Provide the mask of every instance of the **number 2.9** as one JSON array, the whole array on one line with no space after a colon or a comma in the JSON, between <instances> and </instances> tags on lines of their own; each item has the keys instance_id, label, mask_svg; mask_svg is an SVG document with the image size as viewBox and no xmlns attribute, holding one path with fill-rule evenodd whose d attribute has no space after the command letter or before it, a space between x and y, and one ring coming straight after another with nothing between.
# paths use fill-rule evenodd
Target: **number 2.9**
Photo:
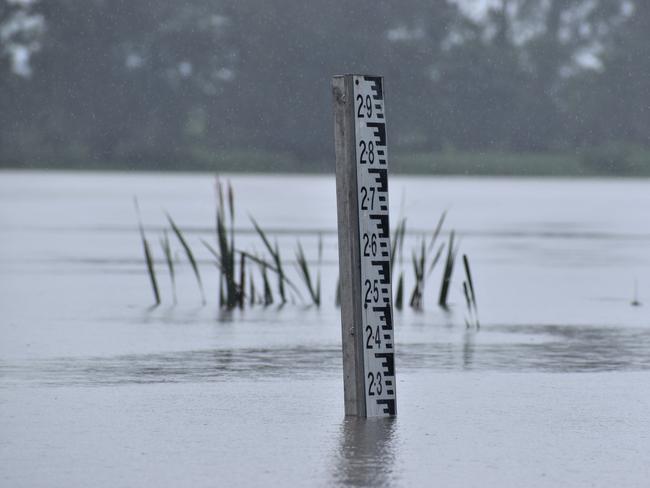
<instances>
[{"instance_id":1,"label":"number 2.9","mask_svg":"<svg viewBox=\"0 0 650 488\"><path fill-rule=\"evenodd\" d=\"M372 117L372 99L368 94L365 98L361 94L357 94L356 100L358 104L357 113L357 118L364 118L364 115L369 118Z\"/></svg>"}]
</instances>

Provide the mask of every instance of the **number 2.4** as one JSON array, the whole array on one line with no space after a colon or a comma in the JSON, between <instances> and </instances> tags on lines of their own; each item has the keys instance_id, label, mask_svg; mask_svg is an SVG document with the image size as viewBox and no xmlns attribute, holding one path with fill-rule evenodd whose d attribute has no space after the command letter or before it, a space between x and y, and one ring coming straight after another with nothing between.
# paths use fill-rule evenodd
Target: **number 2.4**
<instances>
[{"instance_id":1,"label":"number 2.4","mask_svg":"<svg viewBox=\"0 0 650 488\"><path fill-rule=\"evenodd\" d=\"M368 324L365 329L367 334L366 345L366 349L372 349L376 346L378 349L381 348L381 335L380 326L376 326L376 329L373 334L373 328Z\"/></svg>"}]
</instances>

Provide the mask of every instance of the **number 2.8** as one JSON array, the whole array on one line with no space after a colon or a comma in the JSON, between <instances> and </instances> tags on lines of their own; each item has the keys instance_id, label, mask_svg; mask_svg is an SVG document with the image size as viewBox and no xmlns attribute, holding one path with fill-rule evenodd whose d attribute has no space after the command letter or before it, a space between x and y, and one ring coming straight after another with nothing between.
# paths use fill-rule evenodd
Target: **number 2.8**
<instances>
[{"instance_id":1,"label":"number 2.8","mask_svg":"<svg viewBox=\"0 0 650 488\"><path fill-rule=\"evenodd\" d=\"M361 152L359 156L359 164L365 164L367 163L372 165L375 160L375 147L374 142L370 141L366 143L366 141L361 140L359 143L359 147L361 148Z\"/></svg>"}]
</instances>

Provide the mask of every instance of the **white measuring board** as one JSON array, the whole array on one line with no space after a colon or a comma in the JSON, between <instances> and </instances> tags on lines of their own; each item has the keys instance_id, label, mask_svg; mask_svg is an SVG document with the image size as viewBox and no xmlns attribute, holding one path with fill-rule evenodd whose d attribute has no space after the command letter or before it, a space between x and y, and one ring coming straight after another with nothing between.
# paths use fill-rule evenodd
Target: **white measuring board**
<instances>
[{"instance_id":1,"label":"white measuring board","mask_svg":"<svg viewBox=\"0 0 650 488\"><path fill-rule=\"evenodd\" d=\"M362 306L361 314L363 327L363 364L365 383L366 417L395 415L396 407L391 273L390 268L390 248L386 125L384 107L383 78L371 76L353 76L358 204L359 242Z\"/></svg>"},{"instance_id":2,"label":"white measuring board","mask_svg":"<svg viewBox=\"0 0 650 488\"><path fill-rule=\"evenodd\" d=\"M344 393L346 415L365 417L393 416L396 410L392 299L391 283L387 153L383 79L377 76L343 75L333 77L332 85L334 100L337 205Z\"/></svg>"}]
</instances>

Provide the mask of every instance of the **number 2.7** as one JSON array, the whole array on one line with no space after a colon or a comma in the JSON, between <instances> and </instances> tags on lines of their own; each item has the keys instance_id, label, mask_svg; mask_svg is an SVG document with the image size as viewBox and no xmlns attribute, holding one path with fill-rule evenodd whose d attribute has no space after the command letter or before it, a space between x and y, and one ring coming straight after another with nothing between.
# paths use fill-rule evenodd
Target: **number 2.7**
<instances>
[{"instance_id":1,"label":"number 2.7","mask_svg":"<svg viewBox=\"0 0 650 488\"><path fill-rule=\"evenodd\" d=\"M374 206L375 194L376 189L373 187L369 187L362 186L360 192L362 197L361 206L361 210L374 210ZM369 201L369 206L367 205Z\"/></svg>"}]
</instances>

